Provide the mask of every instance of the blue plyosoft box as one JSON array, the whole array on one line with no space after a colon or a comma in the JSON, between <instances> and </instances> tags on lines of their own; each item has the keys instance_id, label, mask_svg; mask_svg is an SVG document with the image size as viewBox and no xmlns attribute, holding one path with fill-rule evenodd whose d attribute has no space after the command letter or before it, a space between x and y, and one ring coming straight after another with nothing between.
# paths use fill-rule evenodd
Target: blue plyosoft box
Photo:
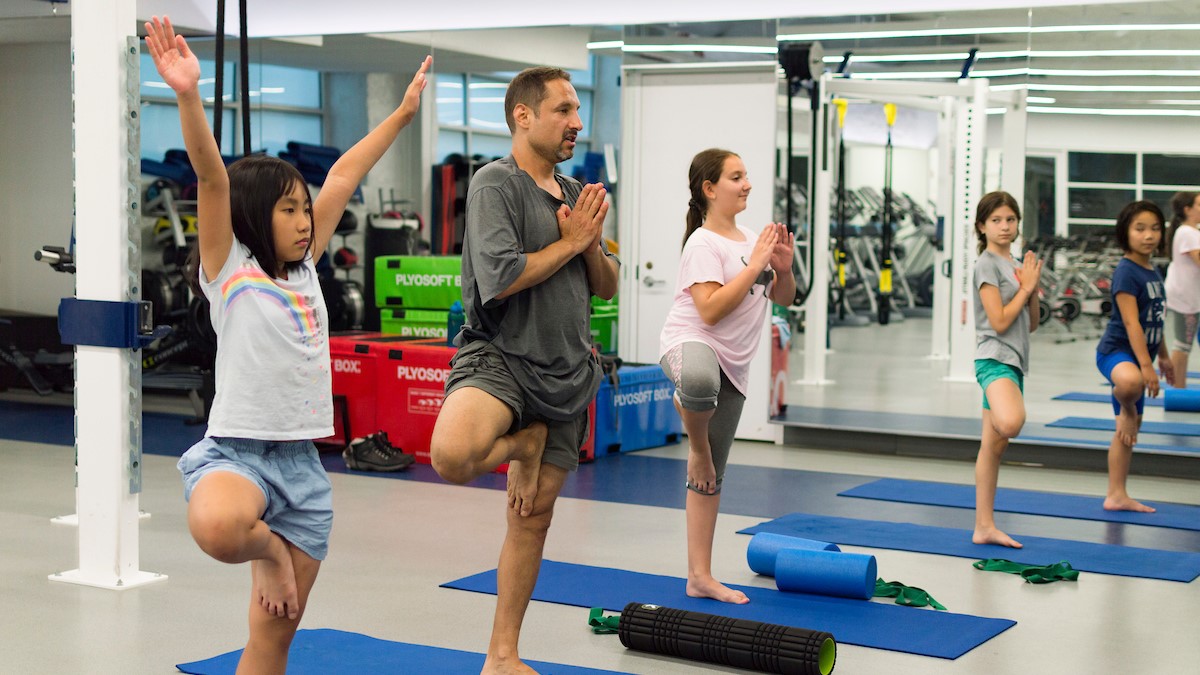
<instances>
[{"instance_id":1,"label":"blue plyosoft box","mask_svg":"<svg viewBox=\"0 0 1200 675\"><path fill-rule=\"evenodd\" d=\"M595 446L597 455L615 452L625 452L678 443L682 434L682 424L672 402L675 386L663 373L659 365L623 365L616 372L615 383L606 376L602 381L596 397L596 417Z\"/></svg>"}]
</instances>

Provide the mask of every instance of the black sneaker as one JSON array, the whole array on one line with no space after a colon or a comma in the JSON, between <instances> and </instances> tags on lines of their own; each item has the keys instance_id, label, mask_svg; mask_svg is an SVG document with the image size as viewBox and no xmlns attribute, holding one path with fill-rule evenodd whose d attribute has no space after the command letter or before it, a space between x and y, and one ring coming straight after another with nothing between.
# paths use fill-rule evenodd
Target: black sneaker
<instances>
[{"instance_id":1,"label":"black sneaker","mask_svg":"<svg viewBox=\"0 0 1200 675\"><path fill-rule=\"evenodd\" d=\"M415 458L392 446L388 440L385 432L380 431L364 438L353 440L342 453L343 458L348 468L353 470L362 471L391 472L404 470L414 463Z\"/></svg>"}]
</instances>

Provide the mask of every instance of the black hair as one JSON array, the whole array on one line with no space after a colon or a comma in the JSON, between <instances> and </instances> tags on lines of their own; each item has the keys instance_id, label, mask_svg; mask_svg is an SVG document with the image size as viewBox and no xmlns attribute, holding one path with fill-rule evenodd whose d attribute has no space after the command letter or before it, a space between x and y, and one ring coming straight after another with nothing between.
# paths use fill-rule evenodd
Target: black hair
<instances>
[{"instance_id":1,"label":"black hair","mask_svg":"<svg viewBox=\"0 0 1200 675\"><path fill-rule=\"evenodd\" d=\"M280 266L275 252L273 226L273 215L276 203L298 184L303 187L306 200L311 206L311 194L303 177L294 166L278 158L256 154L246 156L234 162L228 168L231 219L233 235L239 243L245 246L267 274L274 278L278 275ZM194 292L201 294L199 283L199 243L192 247L185 269L185 275ZM290 272L299 269L305 262L301 260L285 262L283 268ZM315 237L310 235L309 256ZM198 222L198 227L203 228L206 224Z\"/></svg>"},{"instance_id":2,"label":"black hair","mask_svg":"<svg viewBox=\"0 0 1200 675\"><path fill-rule=\"evenodd\" d=\"M1135 217L1140 213L1149 212L1157 218L1160 227L1166 222L1161 210L1154 202L1146 200L1133 201L1124 207L1118 215L1115 227L1116 240L1123 251L1130 252L1129 235L1129 229ZM1162 250L1162 243L1160 239L1159 250Z\"/></svg>"}]
</instances>

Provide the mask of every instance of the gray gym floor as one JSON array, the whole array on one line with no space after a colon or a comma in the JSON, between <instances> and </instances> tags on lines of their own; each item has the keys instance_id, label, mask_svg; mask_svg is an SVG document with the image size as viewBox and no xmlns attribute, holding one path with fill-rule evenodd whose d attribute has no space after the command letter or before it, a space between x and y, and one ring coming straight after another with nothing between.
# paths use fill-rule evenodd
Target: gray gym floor
<instances>
[{"instance_id":1,"label":"gray gym floor","mask_svg":"<svg viewBox=\"0 0 1200 675\"><path fill-rule=\"evenodd\" d=\"M73 512L73 451L68 447L0 440L0 529L7 543L0 558L0 673L169 674L177 663L207 658L243 646L249 580L247 567L218 564L201 553L188 536L179 479L172 457L145 456L142 508L152 515L141 523L141 569L170 575L167 582L119 592L49 582L46 575L76 566L75 528L50 524L50 518ZM844 547L877 556L882 576L925 588L952 611L1017 620L1017 625L954 661L840 644L836 674L1194 673L1200 658L1200 580L1189 584L1083 573L1078 581L1032 586L1011 575L974 571L966 559L896 551ZM481 652L488 642L494 597L438 588L439 583L494 568L504 532L502 491L334 473L336 520L330 549L305 615L304 627L340 629L391 640ZM550 559L677 576L685 574L684 514L681 510L562 498L545 552ZM732 670L626 651L615 636L592 635L582 608L533 602L527 615L521 647L524 658L654 675ZM966 462L738 442L731 462L767 467L965 483L973 482L972 464ZM842 393L842 386L822 390L826 406L853 400L847 407L899 410L918 399L924 412L977 396L976 386L952 385L942 394L935 376L917 381L879 355L874 363L859 360L854 366L893 380ZM771 587L771 580L754 576L745 563L746 537L734 531L761 522L759 518L721 515L716 534L713 569L724 582ZM1000 475L1001 486L1100 495L1105 489L1105 475L1006 465ZM1052 372L1078 368L1056 359L1087 360L1092 342L1035 347L1029 397L1067 387ZM1194 481L1136 476L1130 478L1130 493L1145 499L1200 504L1200 489ZM919 320L887 327L863 329L854 337L862 344L921 344ZM1099 404L1047 404L1063 408L1047 410L1040 400L1029 415L1103 414ZM187 413L187 403L150 399L145 407ZM687 450L681 445L639 453L682 460ZM793 405L815 394L795 386L789 396ZM1078 377L1080 385L1099 383L1093 367ZM889 390L905 379L905 397ZM849 370L830 371L844 385Z\"/></svg>"}]
</instances>

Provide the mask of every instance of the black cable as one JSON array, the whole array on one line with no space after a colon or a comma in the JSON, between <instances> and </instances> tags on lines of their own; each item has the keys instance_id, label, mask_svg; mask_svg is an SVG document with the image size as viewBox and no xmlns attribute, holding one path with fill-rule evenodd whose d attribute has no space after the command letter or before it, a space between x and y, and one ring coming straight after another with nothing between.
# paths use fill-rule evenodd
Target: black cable
<instances>
[{"instance_id":1,"label":"black cable","mask_svg":"<svg viewBox=\"0 0 1200 675\"><path fill-rule=\"evenodd\" d=\"M247 0L239 0L239 24L240 70L242 127L243 131L243 156L251 154L251 137L248 50L247 23Z\"/></svg>"},{"instance_id":2,"label":"black cable","mask_svg":"<svg viewBox=\"0 0 1200 675\"><path fill-rule=\"evenodd\" d=\"M224 46L225 0L217 0L215 38L215 59L216 65L213 131L219 152L222 146L223 124L224 63L225 59Z\"/></svg>"}]
</instances>

